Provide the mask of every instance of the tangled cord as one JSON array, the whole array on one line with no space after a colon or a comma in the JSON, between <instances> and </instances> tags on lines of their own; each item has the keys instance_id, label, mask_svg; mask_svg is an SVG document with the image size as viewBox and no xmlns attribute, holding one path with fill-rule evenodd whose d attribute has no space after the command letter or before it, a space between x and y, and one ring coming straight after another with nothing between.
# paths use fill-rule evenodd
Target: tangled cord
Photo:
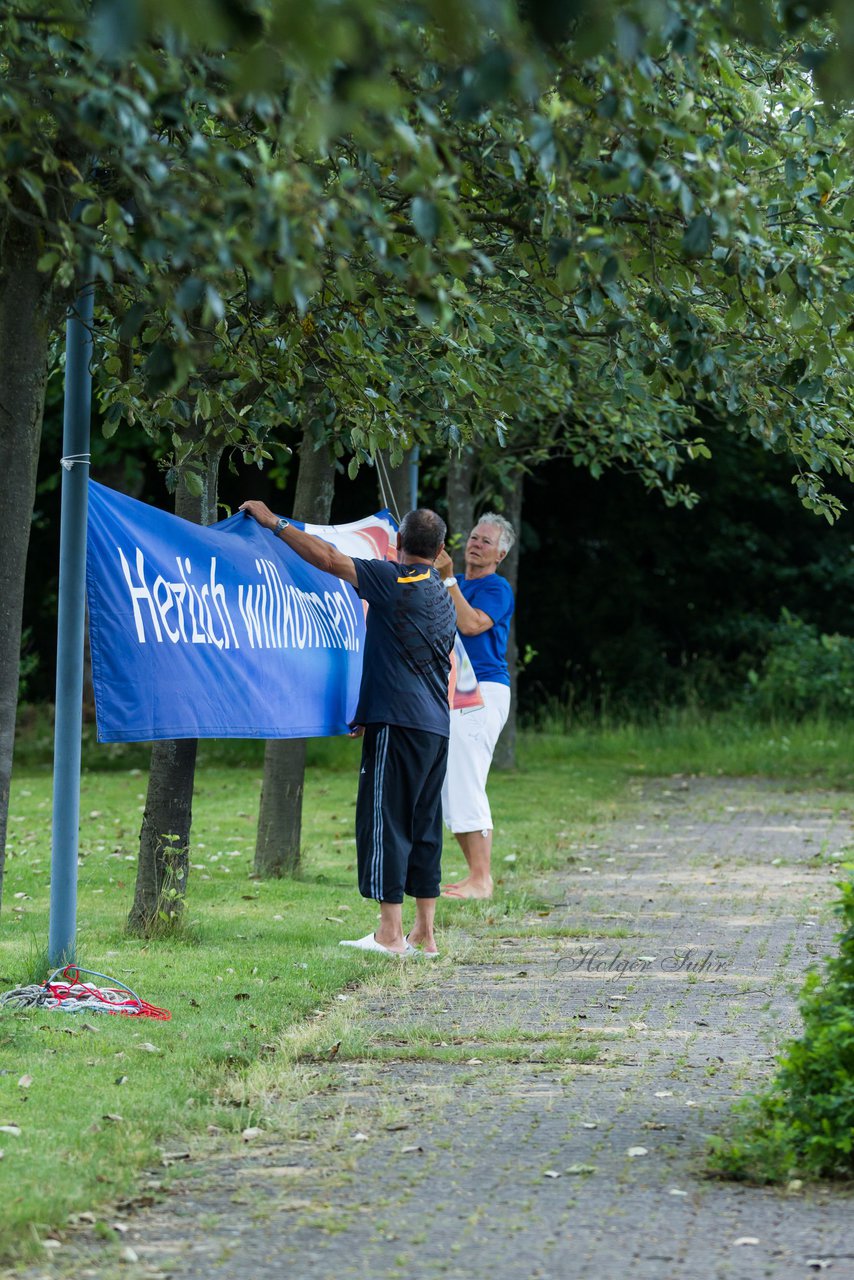
<instances>
[{"instance_id":1,"label":"tangled cord","mask_svg":"<svg viewBox=\"0 0 854 1280\"><path fill-rule=\"evenodd\" d=\"M117 1014L128 1016L143 1016L166 1021L171 1019L171 1011L150 1005L119 980L72 964L55 970L43 984L35 984L14 989L0 994L0 1008L21 1009L25 1008L56 1009L73 1013L81 1012ZM103 980L112 986L101 987L80 980L81 973Z\"/></svg>"}]
</instances>

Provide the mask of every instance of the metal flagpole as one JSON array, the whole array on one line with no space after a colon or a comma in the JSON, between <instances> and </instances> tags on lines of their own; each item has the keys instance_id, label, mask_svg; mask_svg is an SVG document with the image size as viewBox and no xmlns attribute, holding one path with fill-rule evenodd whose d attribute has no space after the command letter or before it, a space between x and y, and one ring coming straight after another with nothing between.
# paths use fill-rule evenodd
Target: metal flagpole
<instances>
[{"instance_id":1,"label":"metal flagpole","mask_svg":"<svg viewBox=\"0 0 854 1280\"><path fill-rule=\"evenodd\" d=\"M94 287L91 282L91 262L84 262L84 284L67 318L61 505L57 668L49 941L49 963L53 968L76 958L77 880L79 831L86 554L90 446L92 325L94 306Z\"/></svg>"}]
</instances>

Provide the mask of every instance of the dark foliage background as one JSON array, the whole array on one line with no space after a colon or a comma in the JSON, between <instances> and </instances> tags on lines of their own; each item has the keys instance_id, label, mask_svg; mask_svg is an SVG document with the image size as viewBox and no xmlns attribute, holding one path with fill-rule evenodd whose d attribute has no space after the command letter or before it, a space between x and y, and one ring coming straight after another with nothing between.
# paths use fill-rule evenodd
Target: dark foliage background
<instances>
[{"instance_id":1,"label":"dark foliage background","mask_svg":"<svg viewBox=\"0 0 854 1280\"><path fill-rule=\"evenodd\" d=\"M617 712L694 699L716 707L742 695L750 668L760 665L784 608L823 631L851 633L854 574L854 518L849 511L832 527L799 506L785 460L722 430L712 438L713 461L693 465L687 473L701 500L694 509L666 508L659 497L646 494L632 477L609 474L597 481L565 460L545 465L526 484L524 545L519 594L519 641L539 651L519 685L524 706L530 713L550 697L609 705ZM849 485L838 486L843 501L850 501Z\"/></svg>"}]
</instances>

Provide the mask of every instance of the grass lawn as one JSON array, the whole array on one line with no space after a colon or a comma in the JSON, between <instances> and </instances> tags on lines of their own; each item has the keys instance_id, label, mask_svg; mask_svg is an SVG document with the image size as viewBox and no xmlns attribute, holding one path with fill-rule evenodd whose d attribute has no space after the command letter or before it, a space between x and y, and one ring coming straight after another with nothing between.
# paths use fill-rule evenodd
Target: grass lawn
<instances>
[{"instance_id":1,"label":"grass lawn","mask_svg":"<svg viewBox=\"0 0 854 1280\"><path fill-rule=\"evenodd\" d=\"M284 1044L302 1024L326 1014L354 982L429 982L433 962L397 962L338 949L338 939L359 936L375 926L377 910L356 892L353 825L358 749L354 743L312 745L304 808L304 865L300 880L259 882L251 874L260 780L257 750L211 744L203 748L197 778L188 928L183 938L149 943L125 936L124 923L132 899L138 833L146 783L140 750L88 749L83 781L79 882L79 963L127 983L146 1000L172 1010L171 1021L26 1011L0 1013L0 1237L4 1262L36 1252L45 1236L76 1212L95 1212L134 1189L141 1168L167 1173L163 1162L208 1140L208 1133L269 1125L264 1096L300 1089ZM566 862L597 826L633 802L630 784L639 777L678 772L762 773L799 778L818 786L851 786L854 742L849 730L817 723L787 729L750 727L731 719L706 723L678 717L656 727L525 735L520 744L520 771L493 779L497 892L491 904L439 903L443 965L521 924L531 907L531 874ZM47 937L51 787L50 770L24 742L14 774L0 951L0 991L34 980ZM455 844L446 844L446 877L463 868ZM248 1087L263 1063L264 1088Z\"/></svg>"}]
</instances>

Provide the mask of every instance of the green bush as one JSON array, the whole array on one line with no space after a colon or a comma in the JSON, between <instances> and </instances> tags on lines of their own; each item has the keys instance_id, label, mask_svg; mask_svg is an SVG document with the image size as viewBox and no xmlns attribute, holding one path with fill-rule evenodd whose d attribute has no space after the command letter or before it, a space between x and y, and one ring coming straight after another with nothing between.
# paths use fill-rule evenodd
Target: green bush
<instances>
[{"instance_id":1,"label":"green bush","mask_svg":"<svg viewBox=\"0 0 854 1280\"><path fill-rule=\"evenodd\" d=\"M816 713L832 716L846 716L854 712L854 637L838 634L820 634L816 627L783 610L780 622L775 626L761 670L749 672L748 703L764 715L797 718Z\"/></svg>"},{"instance_id":2,"label":"green bush","mask_svg":"<svg viewBox=\"0 0 854 1280\"><path fill-rule=\"evenodd\" d=\"M735 1129L728 1136L712 1139L712 1170L727 1177L758 1182L777 1182L795 1178L854 1178L854 875L846 881L840 885L841 897L836 909L843 922L838 955L827 959L823 976L814 970L807 977L800 1000L803 1029L801 1036L787 1044L779 1059L778 1070L765 1092L742 1104Z\"/></svg>"}]
</instances>

